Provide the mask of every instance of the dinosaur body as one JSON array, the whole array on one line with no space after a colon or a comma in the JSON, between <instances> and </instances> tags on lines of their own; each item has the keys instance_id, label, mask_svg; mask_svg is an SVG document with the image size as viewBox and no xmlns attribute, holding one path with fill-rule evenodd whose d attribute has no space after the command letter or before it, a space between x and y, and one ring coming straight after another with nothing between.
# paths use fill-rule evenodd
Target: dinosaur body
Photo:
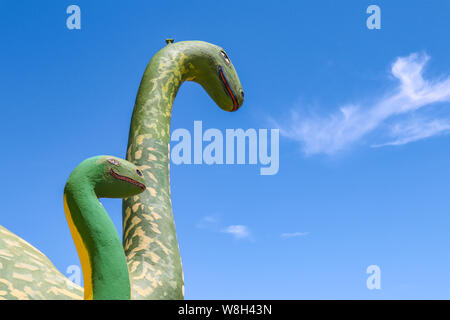
<instances>
[{"instance_id":1,"label":"dinosaur body","mask_svg":"<svg viewBox=\"0 0 450 320\"><path fill-rule=\"evenodd\" d=\"M57 269L49 259L44 254L27 242L2 226L0 226L0 300L26 300L30 299L35 300L47 299L52 300L62 300L83 299L83 288L73 283Z\"/></svg>"}]
</instances>

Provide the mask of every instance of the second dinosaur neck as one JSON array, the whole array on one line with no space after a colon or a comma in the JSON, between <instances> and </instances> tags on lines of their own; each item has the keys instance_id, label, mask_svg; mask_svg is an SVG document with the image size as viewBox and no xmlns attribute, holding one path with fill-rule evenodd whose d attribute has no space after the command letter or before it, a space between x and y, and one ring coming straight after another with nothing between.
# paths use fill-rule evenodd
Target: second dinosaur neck
<instances>
[{"instance_id":1,"label":"second dinosaur neck","mask_svg":"<svg viewBox=\"0 0 450 320\"><path fill-rule=\"evenodd\" d=\"M82 266L84 279L84 299L107 300L116 299L129 300L131 291L127 265L122 246L116 230L105 209L97 198L93 189L86 181L69 181L64 194L64 204L66 215ZM77 180L75 175L71 180Z\"/></svg>"}]
</instances>

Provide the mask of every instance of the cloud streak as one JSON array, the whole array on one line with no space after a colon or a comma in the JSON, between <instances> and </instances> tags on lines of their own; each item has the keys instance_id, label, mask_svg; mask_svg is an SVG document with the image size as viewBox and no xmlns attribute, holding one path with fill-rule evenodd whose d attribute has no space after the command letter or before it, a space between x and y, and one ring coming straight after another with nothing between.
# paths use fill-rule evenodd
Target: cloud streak
<instances>
[{"instance_id":1,"label":"cloud streak","mask_svg":"<svg viewBox=\"0 0 450 320\"><path fill-rule=\"evenodd\" d=\"M219 218L216 216L204 216L196 225L196 227L200 229L208 229L213 230L217 229L219 222Z\"/></svg>"},{"instance_id":2,"label":"cloud streak","mask_svg":"<svg viewBox=\"0 0 450 320\"><path fill-rule=\"evenodd\" d=\"M230 225L226 227L221 226L220 220L217 215L210 215L208 216L204 216L195 226L199 229L203 229L208 230L213 232L217 232L224 233L232 235L236 239L245 239L247 238L251 240L252 236L250 230L247 226L243 225Z\"/></svg>"},{"instance_id":3,"label":"cloud streak","mask_svg":"<svg viewBox=\"0 0 450 320\"><path fill-rule=\"evenodd\" d=\"M222 232L230 234L234 236L236 240L237 239L241 239L248 238L250 237L250 233L249 228L243 225L231 225L226 228L222 230Z\"/></svg>"},{"instance_id":4,"label":"cloud streak","mask_svg":"<svg viewBox=\"0 0 450 320\"><path fill-rule=\"evenodd\" d=\"M395 124L391 128L391 136L395 137L395 139L391 141L385 143L372 145L373 147L392 146L396 146L405 144L430 137L450 133L450 120L435 119L433 120L427 120L419 118L412 121L407 121Z\"/></svg>"},{"instance_id":5,"label":"cloud streak","mask_svg":"<svg viewBox=\"0 0 450 320\"><path fill-rule=\"evenodd\" d=\"M285 239L298 237L305 236L309 234L309 232L294 232L292 233L283 233L281 234L281 238Z\"/></svg>"},{"instance_id":6,"label":"cloud streak","mask_svg":"<svg viewBox=\"0 0 450 320\"><path fill-rule=\"evenodd\" d=\"M398 81L397 86L379 99L368 105L358 103L342 106L335 112L325 117L316 117L302 118L297 111L292 111L292 117L283 125L279 125L281 134L302 144L304 152L308 155L319 154L333 154L346 148L356 143L368 134L381 127L389 120L394 119L393 123L387 125L387 132L390 137L391 141L372 145L378 147L389 145L399 145L441 134L448 133L450 126L450 119L416 119L412 121L404 121L405 117L424 107L437 103L450 101L450 77L436 80L426 80L423 76L424 68L429 60L429 55L414 53L406 57L400 57L396 59L391 68L391 73Z\"/></svg>"}]
</instances>

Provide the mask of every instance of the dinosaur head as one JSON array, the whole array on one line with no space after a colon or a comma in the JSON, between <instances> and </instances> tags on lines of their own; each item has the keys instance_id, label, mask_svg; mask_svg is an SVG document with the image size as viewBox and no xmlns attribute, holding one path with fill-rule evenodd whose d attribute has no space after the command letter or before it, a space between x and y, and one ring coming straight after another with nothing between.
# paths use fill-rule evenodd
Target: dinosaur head
<instances>
[{"instance_id":1,"label":"dinosaur head","mask_svg":"<svg viewBox=\"0 0 450 320\"><path fill-rule=\"evenodd\" d=\"M213 69L217 72L211 72L203 86L210 96L218 105L221 109L228 111L236 111L243 104L244 98L244 93L236 71L227 54L222 48L215 46L211 46L211 54L214 58L213 63L208 67Z\"/></svg>"},{"instance_id":2,"label":"dinosaur head","mask_svg":"<svg viewBox=\"0 0 450 320\"><path fill-rule=\"evenodd\" d=\"M138 169L135 165L128 161L112 156L100 156L96 162L98 165L103 167L101 177L96 179L95 187L95 191L98 197L115 198L124 198L138 194L146 190L144 175L142 171Z\"/></svg>"},{"instance_id":3,"label":"dinosaur head","mask_svg":"<svg viewBox=\"0 0 450 320\"><path fill-rule=\"evenodd\" d=\"M177 50L181 53L181 57L187 57L184 62L186 73L186 80L198 82L207 92L220 108L226 111L235 111L240 108L244 100L244 93L237 73L228 55L224 49L213 44L201 41L183 41L175 43L170 43L166 48L172 50Z\"/></svg>"}]
</instances>

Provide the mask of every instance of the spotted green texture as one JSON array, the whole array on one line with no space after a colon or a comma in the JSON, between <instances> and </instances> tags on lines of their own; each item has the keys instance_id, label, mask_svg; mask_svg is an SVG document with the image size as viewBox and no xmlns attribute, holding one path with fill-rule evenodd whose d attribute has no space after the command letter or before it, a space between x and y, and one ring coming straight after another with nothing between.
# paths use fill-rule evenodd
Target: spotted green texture
<instances>
[{"instance_id":1,"label":"spotted green texture","mask_svg":"<svg viewBox=\"0 0 450 320\"><path fill-rule=\"evenodd\" d=\"M97 299L130 299L130 283L126 259L118 233L98 199L100 197L119 198L133 196L142 192L145 186L145 182L136 166L129 162L110 156L97 156L84 161L73 171L68 180L64 192L64 197L66 216L72 233L77 232L86 251L85 260L80 256L85 281L85 290L74 284L58 271L48 258L38 250L25 241L8 230L0 226L0 299L82 299L86 295L86 291L91 291L90 298ZM80 254L80 248L77 244L77 249ZM86 284L87 278L90 283ZM89 274L84 273L89 270Z\"/></svg>"},{"instance_id":2,"label":"spotted green texture","mask_svg":"<svg viewBox=\"0 0 450 320\"><path fill-rule=\"evenodd\" d=\"M83 299L83 288L74 284L61 273L44 254L24 240L0 225L0 300L33 300L50 299L55 300L78 299Z\"/></svg>"},{"instance_id":3,"label":"spotted green texture","mask_svg":"<svg viewBox=\"0 0 450 320\"><path fill-rule=\"evenodd\" d=\"M170 123L173 103L180 86L184 81L194 81L200 84L222 110L235 111L242 105L244 96L238 76L231 62L223 49L215 45L200 41L186 41L175 43L170 43L152 58L145 71L138 92L132 117L126 158L144 172L146 191L139 195L123 200L123 243L130 273L133 299L184 299L184 280L172 209L169 176Z\"/></svg>"}]
</instances>

